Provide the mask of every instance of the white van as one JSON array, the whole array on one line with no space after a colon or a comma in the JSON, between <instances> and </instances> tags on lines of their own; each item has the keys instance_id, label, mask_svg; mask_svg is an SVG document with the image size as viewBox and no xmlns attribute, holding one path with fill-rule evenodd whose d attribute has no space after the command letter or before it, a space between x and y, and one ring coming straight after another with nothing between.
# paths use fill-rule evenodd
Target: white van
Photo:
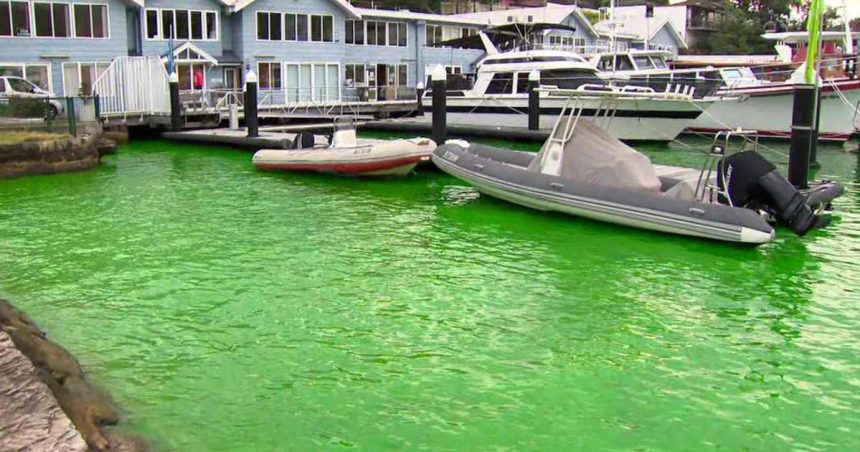
<instances>
[{"instance_id":1,"label":"white van","mask_svg":"<svg viewBox=\"0 0 860 452\"><path fill-rule=\"evenodd\" d=\"M31 82L23 78L14 76L0 76L0 101L12 98L46 98L55 97L52 93L40 88ZM63 110L63 104L57 100L51 99L49 107L49 114L52 119L57 117Z\"/></svg>"}]
</instances>

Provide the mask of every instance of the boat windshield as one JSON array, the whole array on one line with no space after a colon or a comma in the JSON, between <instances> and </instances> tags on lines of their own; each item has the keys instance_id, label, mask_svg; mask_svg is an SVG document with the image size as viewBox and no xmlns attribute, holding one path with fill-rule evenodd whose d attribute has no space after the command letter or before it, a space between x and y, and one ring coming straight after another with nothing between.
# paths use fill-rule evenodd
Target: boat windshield
<instances>
[{"instance_id":1,"label":"boat windshield","mask_svg":"<svg viewBox=\"0 0 860 452\"><path fill-rule=\"evenodd\" d=\"M651 59L653 64L655 68L660 69L668 69L668 65L666 63L665 59L659 56L651 56Z\"/></svg>"},{"instance_id":2,"label":"boat windshield","mask_svg":"<svg viewBox=\"0 0 860 452\"><path fill-rule=\"evenodd\" d=\"M648 56L634 56L633 59L637 69L642 70L653 69L655 68Z\"/></svg>"},{"instance_id":3,"label":"boat windshield","mask_svg":"<svg viewBox=\"0 0 860 452\"><path fill-rule=\"evenodd\" d=\"M634 67L628 55L615 55L614 60L615 64L613 69L613 55L604 55L598 62L597 68L602 71L627 71L634 70Z\"/></svg>"},{"instance_id":4,"label":"boat windshield","mask_svg":"<svg viewBox=\"0 0 860 452\"><path fill-rule=\"evenodd\" d=\"M739 80L745 78L745 76L740 69L726 69L723 71L723 75L726 80Z\"/></svg>"}]
</instances>

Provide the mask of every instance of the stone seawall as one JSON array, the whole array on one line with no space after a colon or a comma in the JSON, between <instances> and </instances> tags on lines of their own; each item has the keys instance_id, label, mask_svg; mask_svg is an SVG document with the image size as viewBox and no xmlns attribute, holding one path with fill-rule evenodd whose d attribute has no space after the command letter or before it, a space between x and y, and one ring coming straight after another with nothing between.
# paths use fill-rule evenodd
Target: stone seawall
<instances>
[{"instance_id":1,"label":"stone seawall","mask_svg":"<svg viewBox=\"0 0 860 452\"><path fill-rule=\"evenodd\" d=\"M0 179L11 178L32 175L86 170L98 166L100 162L100 157L97 134L91 134L83 137L75 138L68 137L45 141L28 141L17 143L0 144Z\"/></svg>"},{"instance_id":2,"label":"stone seawall","mask_svg":"<svg viewBox=\"0 0 860 452\"><path fill-rule=\"evenodd\" d=\"M107 395L88 380L78 363L64 348L54 343L24 314L4 300L0 298L0 370L5 371L0 376L0 417L0 451L9 443L28 449L27 444L35 447L29 450L42 450L38 445L58 445L60 450L78 450L84 441L93 451L142 451L150 449L148 444L140 438L116 433L108 427L120 422L120 412ZM3 377L8 371L10 376L18 375L19 381ZM75 425L77 432L69 431L69 420ZM29 363L21 362L20 354L29 359ZM57 415L57 403L65 415ZM12 344L18 350L8 350ZM4 361L9 369L4 369ZM53 397L48 396L48 388ZM20 430L29 427L26 432Z\"/></svg>"}]
</instances>

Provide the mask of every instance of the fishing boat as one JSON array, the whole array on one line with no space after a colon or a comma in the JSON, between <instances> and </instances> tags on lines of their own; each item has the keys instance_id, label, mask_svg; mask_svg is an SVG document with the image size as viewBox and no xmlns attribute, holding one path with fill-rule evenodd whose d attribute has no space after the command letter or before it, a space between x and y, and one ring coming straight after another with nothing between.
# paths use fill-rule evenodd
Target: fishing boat
<instances>
[{"instance_id":1,"label":"fishing boat","mask_svg":"<svg viewBox=\"0 0 860 452\"><path fill-rule=\"evenodd\" d=\"M771 241L775 237L774 221L786 224L799 235L827 224L830 202L844 191L837 183L820 183L805 191L798 191L765 159L753 148L729 155L726 151L731 133L719 134L726 139L722 145L719 137L702 169L652 165L648 158L610 135L592 122L582 119L583 110L574 93L562 93L571 97L538 154L496 148L463 141L451 141L435 149L432 160L440 169L475 186L479 192L537 210L555 211L596 220L656 231L744 244L759 244Z\"/></svg>"},{"instance_id":2,"label":"fishing boat","mask_svg":"<svg viewBox=\"0 0 860 452\"><path fill-rule=\"evenodd\" d=\"M275 171L306 171L357 176L402 176L411 173L418 164L428 161L437 144L431 140L424 138L393 140L375 140L357 139L353 118L335 118L334 132L328 143L318 144L314 135L308 132L298 134L289 149L262 149L253 155L253 164L257 169Z\"/></svg>"},{"instance_id":3,"label":"fishing boat","mask_svg":"<svg viewBox=\"0 0 860 452\"><path fill-rule=\"evenodd\" d=\"M707 99L709 92L675 84L659 91L676 95L659 97L617 96L610 93L625 92L655 93L654 88L609 82L600 77L594 65L578 54L562 50L545 49L529 40L533 37L557 29L574 30L567 26L551 24L525 24L515 23L482 31L475 35L437 44L442 46L484 49L487 54L476 66L477 72L472 79L458 73L449 77L446 93L446 107L449 123L473 124L480 123L506 127L523 127L528 113L528 82L530 74L537 75L541 87L581 91L584 108L591 112L603 110L610 101L616 116L608 132L612 136L627 141L669 141L675 138L718 99ZM556 96L551 89L540 92L540 128L550 129L568 99ZM432 105L432 92L428 90L423 100L425 105Z\"/></svg>"}]
</instances>

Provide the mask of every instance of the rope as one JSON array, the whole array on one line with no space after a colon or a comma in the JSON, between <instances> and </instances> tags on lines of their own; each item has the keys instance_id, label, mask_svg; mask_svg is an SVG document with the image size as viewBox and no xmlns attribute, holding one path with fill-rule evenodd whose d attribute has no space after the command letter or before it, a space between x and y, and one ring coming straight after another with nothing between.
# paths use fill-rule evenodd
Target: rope
<instances>
[{"instance_id":1,"label":"rope","mask_svg":"<svg viewBox=\"0 0 860 452\"><path fill-rule=\"evenodd\" d=\"M760 143L746 136L741 136L744 140L757 146L767 151L784 158L788 158L786 154L782 152L770 147ZM693 102L693 105L703 113L716 122L727 130L733 130L733 128L727 124L718 119L699 106Z\"/></svg>"}]
</instances>

